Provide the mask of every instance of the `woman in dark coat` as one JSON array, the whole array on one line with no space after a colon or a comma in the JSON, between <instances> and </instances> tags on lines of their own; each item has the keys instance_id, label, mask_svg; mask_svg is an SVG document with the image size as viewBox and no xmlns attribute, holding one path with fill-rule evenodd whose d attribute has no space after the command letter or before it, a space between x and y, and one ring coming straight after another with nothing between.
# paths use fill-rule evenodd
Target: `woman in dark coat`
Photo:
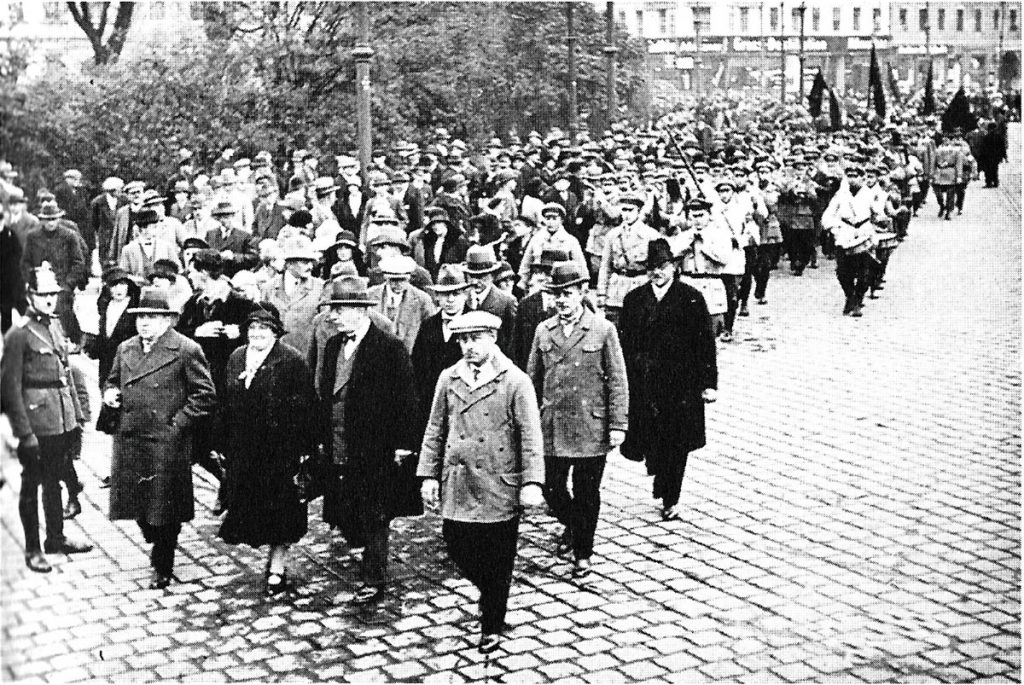
<instances>
[{"instance_id":1,"label":"woman in dark coat","mask_svg":"<svg viewBox=\"0 0 1024 685\"><path fill-rule=\"evenodd\" d=\"M266 592L275 595L286 587L287 577L285 568L288 546L300 540L307 531L307 507L300 499L295 481L300 459L314 447L314 422L315 399L311 377L304 359L296 350L278 340L285 331L277 312L270 304L248 316L246 325L248 344L235 350L228 359L225 392L220 400L225 436L227 512L218 535L230 544L270 545Z\"/></svg>"},{"instance_id":2,"label":"woman in dark coat","mask_svg":"<svg viewBox=\"0 0 1024 685\"><path fill-rule=\"evenodd\" d=\"M646 462L648 473L655 476L653 497L663 499L663 518L668 519L680 518L677 504L688 453L706 445L704 403L714 401L717 384L716 351L710 316L702 296L697 290L676 280L676 268L667 241L659 239L650 243L647 260L651 282L629 292L624 298L620 318L620 334L630 392L629 431L620 452L628 459ZM652 283L666 290L657 299Z\"/></svg>"},{"instance_id":3,"label":"woman in dark coat","mask_svg":"<svg viewBox=\"0 0 1024 685\"><path fill-rule=\"evenodd\" d=\"M97 301L99 320L98 333L86 347L85 351L90 357L98 360L98 378L102 381L109 375L118 346L123 342L136 335L135 315L128 312L129 309L138 306L140 290L139 286L125 269L115 266L107 270L103 276L104 286Z\"/></svg>"}]
</instances>

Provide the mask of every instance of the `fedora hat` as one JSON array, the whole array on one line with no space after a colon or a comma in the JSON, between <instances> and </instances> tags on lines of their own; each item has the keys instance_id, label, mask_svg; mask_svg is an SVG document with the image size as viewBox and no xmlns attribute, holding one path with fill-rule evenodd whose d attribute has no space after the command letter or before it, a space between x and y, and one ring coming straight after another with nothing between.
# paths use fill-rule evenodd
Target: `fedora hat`
<instances>
[{"instance_id":1,"label":"fedora hat","mask_svg":"<svg viewBox=\"0 0 1024 685\"><path fill-rule=\"evenodd\" d=\"M313 188L318 197L323 197L339 189L339 187L331 177L319 177L313 181Z\"/></svg>"},{"instance_id":2,"label":"fedora hat","mask_svg":"<svg viewBox=\"0 0 1024 685\"><path fill-rule=\"evenodd\" d=\"M540 259L531 264L531 270L535 271L550 272L555 263L569 261L571 256L567 251L559 248L544 248L541 253Z\"/></svg>"},{"instance_id":3,"label":"fedora hat","mask_svg":"<svg viewBox=\"0 0 1024 685\"><path fill-rule=\"evenodd\" d=\"M312 242L309 238L303 235L297 235L284 241L281 246L282 258L286 261L291 260L318 261L319 255L314 248Z\"/></svg>"},{"instance_id":4,"label":"fedora hat","mask_svg":"<svg viewBox=\"0 0 1024 685\"><path fill-rule=\"evenodd\" d=\"M494 279L496 283L499 283L509 279L514 279L518 277L515 272L507 261L501 261L499 264L499 268L495 275Z\"/></svg>"},{"instance_id":5,"label":"fedora hat","mask_svg":"<svg viewBox=\"0 0 1024 685\"><path fill-rule=\"evenodd\" d=\"M416 262L410 257L404 256L395 256L381 259L378 265L381 271L385 277L390 278L398 277L405 278L411 276L416 266Z\"/></svg>"},{"instance_id":6,"label":"fedora hat","mask_svg":"<svg viewBox=\"0 0 1024 685\"><path fill-rule=\"evenodd\" d=\"M411 248L407 236L403 230L396 226L385 226L370 242L370 246L391 245L395 245L407 251Z\"/></svg>"},{"instance_id":7,"label":"fedora hat","mask_svg":"<svg viewBox=\"0 0 1024 685\"><path fill-rule=\"evenodd\" d=\"M462 269L459 265L449 264L444 264L439 268L438 275L436 282L430 289L435 293L445 293L458 292L467 289L470 285Z\"/></svg>"},{"instance_id":8,"label":"fedora hat","mask_svg":"<svg viewBox=\"0 0 1024 685\"><path fill-rule=\"evenodd\" d=\"M102 273L102 280L105 285L111 286L119 282L125 281L131 283L135 282L133 275L125 269L119 266L112 266Z\"/></svg>"},{"instance_id":9,"label":"fedora hat","mask_svg":"<svg viewBox=\"0 0 1024 685\"><path fill-rule=\"evenodd\" d=\"M140 227L144 227L156 224L160 222L160 217L158 213L155 209L146 208L139 211L135 216L135 224Z\"/></svg>"},{"instance_id":10,"label":"fedora hat","mask_svg":"<svg viewBox=\"0 0 1024 685\"><path fill-rule=\"evenodd\" d=\"M376 301L370 297L367 289L368 279L364 277L343 276L332 281L329 297L321 304L331 306L371 307L375 305Z\"/></svg>"},{"instance_id":11,"label":"fedora hat","mask_svg":"<svg viewBox=\"0 0 1024 685\"><path fill-rule=\"evenodd\" d=\"M52 200L43 202L37 215L37 219L50 220L59 219L65 215L64 211L60 209L56 202Z\"/></svg>"},{"instance_id":12,"label":"fedora hat","mask_svg":"<svg viewBox=\"0 0 1024 685\"><path fill-rule=\"evenodd\" d=\"M224 216L233 216L237 213L236 209L232 203L228 201L219 201L211 212L211 216L215 217Z\"/></svg>"},{"instance_id":13,"label":"fedora hat","mask_svg":"<svg viewBox=\"0 0 1024 685\"><path fill-rule=\"evenodd\" d=\"M29 274L29 281L28 286L31 292L38 295L42 295L60 293L62 289L57 280L56 275L48 261L44 261L40 266L31 270Z\"/></svg>"},{"instance_id":14,"label":"fedora hat","mask_svg":"<svg viewBox=\"0 0 1024 685\"><path fill-rule=\"evenodd\" d=\"M179 312L171 308L167 292L162 289L153 287L146 287L142 289L138 306L127 310L128 314L151 314L160 315L177 316Z\"/></svg>"},{"instance_id":15,"label":"fedora hat","mask_svg":"<svg viewBox=\"0 0 1024 685\"><path fill-rule=\"evenodd\" d=\"M673 262L675 258L667 241L661 238L650 241L648 244L648 252L644 263L647 270L652 270L668 262Z\"/></svg>"},{"instance_id":16,"label":"fedora hat","mask_svg":"<svg viewBox=\"0 0 1024 685\"><path fill-rule=\"evenodd\" d=\"M449 331L454 335L485 331L496 331L500 329L501 325L501 319L493 314L480 310L474 310L454 317L449 324Z\"/></svg>"},{"instance_id":17,"label":"fedora hat","mask_svg":"<svg viewBox=\"0 0 1024 685\"><path fill-rule=\"evenodd\" d=\"M490 247L476 245L468 248L465 259L465 273L472 275L482 275L496 272L500 269L500 265L497 261L493 251Z\"/></svg>"},{"instance_id":18,"label":"fedora hat","mask_svg":"<svg viewBox=\"0 0 1024 685\"><path fill-rule=\"evenodd\" d=\"M589 282L589 275L581 270L575 262L567 261L563 261L553 265L551 273L551 281L544 288L549 292L557 292L572 286Z\"/></svg>"}]
</instances>

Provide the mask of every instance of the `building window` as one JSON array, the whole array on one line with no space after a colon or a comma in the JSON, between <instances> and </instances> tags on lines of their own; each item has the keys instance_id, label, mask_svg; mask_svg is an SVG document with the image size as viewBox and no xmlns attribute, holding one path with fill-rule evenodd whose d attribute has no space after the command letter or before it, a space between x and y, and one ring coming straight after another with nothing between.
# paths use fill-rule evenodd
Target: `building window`
<instances>
[{"instance_id":1,"label":"building window","mask_svg":"<svg viewBox=\"0 0 1024 685\"><path fill-rule=\"evenodd\" d=\"M928 31L929 16L928 9L920 9L919 12L919 30L924 31Z\"/></svg>"},{"instance_id":2,"label":"building window","mask_svg":"<svg viewBox=\"0 0 1024 685\"><path fill-rule=\"evenodd\" d=\"M635 16L636 20L637 34L642 36L644 32L643 19L643 10L637 10Z\"/></svg>"},{"instance_id":3,"label":"building window","mask_svg":"<svg viewBox=\"0 0 1024 685\"><path fill-rule=\"evenodd\" d=\"M872 8L872 24L874 33L880 33L882 30L882 17L880 8Z\"/></svg>"},{"instance_id":4,"label":"building window","mask_svg":"<svg viewBox=\"0 0 1024 685\"><path fill-rule=\"evenodd\" d=\"M838 6L833 8L832 25L833 31L837 32L840 31L841 23L841 10Z\"/></svg>"},{"instance_id":5,"label":"building window","mask_svg":"<svg viewBox=\"0 0 1024 685\"><path fill-rule=\"evenodd\" d=\"M964 10L959 8L956 12L956 31L961 32L964 30Z\"/></svg>"},{"instance_id":6,"label":"building window","mask_svg":"<svg viewBox=\"0 0 1024 685\"><path fill-rule=\"evenodd\" d=\"M993 30L999 30L1000 26L1000 13L998 9L993 12Z\"/></svg>"},{"instance_id":7,"label":"building window","mask_svg":"<svg viewBox=\"0 0 1024 685\"><path fill-rule=\"evenodd\" d=\"M820 32L820 27L821 13L820 8L814 7L816 8L812 8L812 14L811 18L812 22L812 32Z\"/></svg>"},{"instance_id":8,"label":"building window","mask_svg":"<svg viewBox=\"0 0 1024 685\"><path fill-rule=\"evenodd\" d=\"M744 34L749 33L750 29L749 18L749 8L745 7L741 7L739 10L739 31Z\"/></svg>"},{"instance_id":9,"label":"building window","mask_svg":"<svg viewBox=\"0 0 1024 685\"><path fill-rule=\"evenodd\" d=\"M667 35L668 31L668 24L667 9L657 9L658 17L658 24L659 32L661 36Z\"/></svg>"},{"instance_id":10,"label":"building window","mask_svg":"<svg viewBox=\"0 0 1024 685\"><path fill-rule=\"evenodd\" d=\"M945 9L939 8L937 14L937 27L940 31L945 29Z\"/></svg>"},{"instance_id":11,"label":"building window","mask_svg":"<svg viewBox=\"0 0 1024 685\"><path fill-rule=\"evenodd\" d=\"M853 17L852 28L854 32L859 32L861 25L861 8L853 8Z\"/></svg>"},{"instance_id":12,"label":"building window","mask_svg":"<svg viewBox=\"0 0 1024 685\"><path fill-rule=\"evenodd\" d=\"M1018 26L1017 22L1018 16L1017 10L1011 9L1009 12L1009 31L1018 31Z\"/></svg>"},{"instance_id":13,"label":"building window","mask_svg":"<svg viewBox=\"0 0 1024 685\"><path fill-rule=\"evenodd\" d=\"M975 29L974 27L975 32L982 32L982 10L976 10L975 13Z\"/></svg>"},{"instance_id":14,"label":"building window","mask_svg":"<svg viewBox=\"0 0 1024 685\"><path fill-rule=\"evenodd\" d=\"M908 14L906 9L899 9L899 21L900 29L904 32L908 30Z\"/></svg>"},{"instance_id":15,"label":"building window","mask_svg":"<svg viewBox=\"0 0 1024 685\"><path fill-rule=\"evenodd\" d=\"M61 23L64 18L64 14L66 10L66 6L64 2L44 2L43 5L45 21L48 23Z\"/></svg>"},{"instance_id":16,"label":"building window","mask_svg":"<svg viewBox=\"0 0 1024 685\"><path fill-rule=\"evenodd\" d=\"M769 26L772 33L778 32L779 28L779 8L775 7L771 7L769 14Z\"/></svg>"}]
</instances>

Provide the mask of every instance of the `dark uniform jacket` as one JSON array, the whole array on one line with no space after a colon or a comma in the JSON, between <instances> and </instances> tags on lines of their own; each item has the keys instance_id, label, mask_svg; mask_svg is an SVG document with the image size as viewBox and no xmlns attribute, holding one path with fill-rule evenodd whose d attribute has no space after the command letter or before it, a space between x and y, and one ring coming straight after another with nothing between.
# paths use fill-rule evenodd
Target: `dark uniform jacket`
<instances>
[{"instance_id":1,"label":"dark uniform jacket","mask_svg":"<svg viewBox=\"0 0 1024 685\"><path fill-rule=\"evenodd\" d=\"M2 407L17 438L61 435L75 429L84 418L69 365L66 340L57 317L44 317L30 309L26 321L20 326L13 326L4 337L4 351L0 365L0 381Z\"/></svg>"},{"instance_id":2,"label":"dark uniform jacket","mask_svg":"<svg viewBox=\"0 0 1024 685\"><path fill-rule=\"evenodd\" d=\"M232 258L224 260L224 273L229 277L242 270L252 270L259 264L258 240L250 233L234 228L225 236L220 228L208 230L206 240L211 249L219 251L229 250L233 253Z\"/></svg>"}]
</instances>

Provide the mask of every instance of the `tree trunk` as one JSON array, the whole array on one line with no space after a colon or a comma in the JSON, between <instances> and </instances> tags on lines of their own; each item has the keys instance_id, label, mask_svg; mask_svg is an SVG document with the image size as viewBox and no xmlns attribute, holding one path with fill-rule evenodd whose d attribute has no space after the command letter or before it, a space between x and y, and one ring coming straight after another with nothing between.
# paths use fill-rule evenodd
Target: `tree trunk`
<instances>
[{"instance_id":1,"label":"tree trunk","mask_svg":"<svg viewBox=\"0 0 1024 685\"><path fill-rule=\"evenodd\" d=\"M123 48L131 25L135 2L122 2L117 3L117 11L112 29L105 42L103 36L106 29L108 13L111 3L103 1L98 22L94 25L88 2L66 2L76 24L82 29L93 47L95 65L104 65L116 61Z\"/></svg>"}]
</instances>

